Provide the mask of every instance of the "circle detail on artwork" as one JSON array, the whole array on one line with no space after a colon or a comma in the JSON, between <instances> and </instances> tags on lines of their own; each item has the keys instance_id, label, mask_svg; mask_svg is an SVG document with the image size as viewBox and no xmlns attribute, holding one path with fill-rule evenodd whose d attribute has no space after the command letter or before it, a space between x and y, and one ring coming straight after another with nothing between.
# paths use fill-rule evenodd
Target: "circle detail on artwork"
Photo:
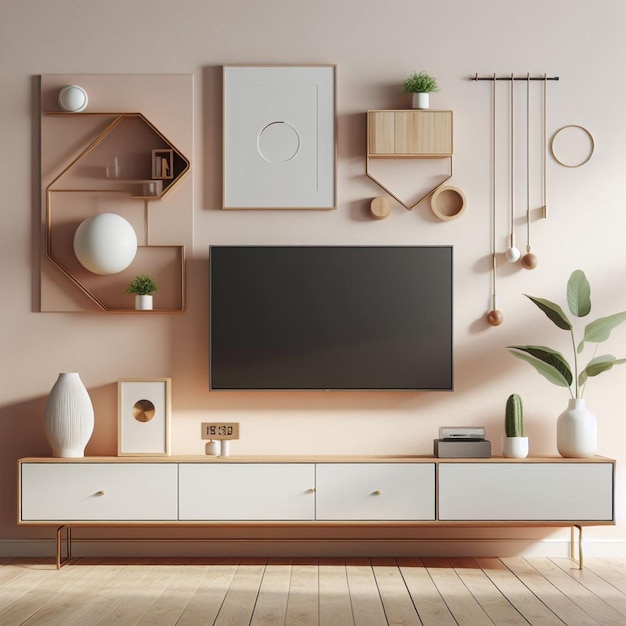
<instances>
[{"instance_id":1,"label":"circle detail on artwork","mask_svg":"<svg viewBox=\"0 0 626 626\"><path fill-rule=\"evenodd\" d=\"M263 127L259 133L257 139L257 149L261 157L268 162L276 164L286 163L292 160L298 155L301 145L300 136L296 128L288 122L282 121L274 121Z\"/></svg>"},{"instance_id":2,"label":"circle detail on artwork","mask_svg":"<svg viewBox=\"0 0 626 626\"><path fill-rule=\"evenodd\" d=\"M144 423L148 422L152 420L155 414L155 406L151 401L144 399L136 401L133 407L132 411L134 419L140 422Z\"/></svg>"}]
</instances>

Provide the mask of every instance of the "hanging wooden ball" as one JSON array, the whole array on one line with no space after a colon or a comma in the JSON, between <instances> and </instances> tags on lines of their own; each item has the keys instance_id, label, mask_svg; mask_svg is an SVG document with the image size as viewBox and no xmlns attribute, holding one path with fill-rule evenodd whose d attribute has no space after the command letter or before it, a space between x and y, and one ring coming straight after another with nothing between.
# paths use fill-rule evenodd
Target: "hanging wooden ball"
<instances>
[{"instance_id":1,"label":"hanging wooden ball","mask_svg":"<svg viewBox=\"0 0 626 626\"><path fill-rule=\"evenodd\" d=\"M488 323L492 326L498 326L502 324L503 320L503 315L501 311L495 309L490 311L489 311L487 315L487 319Z\"/></svg>"},{"instance_id":2,"label":"hanging wooden ball","mask_svg":"<svg viewBox=\"0 0 626 626\"><path fill-rule=\"evenodd\" d=\"M529 270L535 269L538 264L537 256L530 252L522 256L521 261L522 267Z\"/></svg>"}]
</instances>

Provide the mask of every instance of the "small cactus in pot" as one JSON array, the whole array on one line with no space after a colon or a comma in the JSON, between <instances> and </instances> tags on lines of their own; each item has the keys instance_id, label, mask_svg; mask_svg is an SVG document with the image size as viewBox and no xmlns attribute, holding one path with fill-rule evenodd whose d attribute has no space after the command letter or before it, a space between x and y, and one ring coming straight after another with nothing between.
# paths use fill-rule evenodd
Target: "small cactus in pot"
<instances>
[{"instance_id":1,"label":"small cactus in pot","mask_svg":"<svg viewBox=\"0 0 626 626\"><path fill-rule=\"evenodd\" d=\"M524 434L524 415L522 399L518 394L511 394L507 400L505 414L505 430L506 436L502 438L502 453L504 457L513 458L525 458L528 454L528 439Z\"/></svg>"}]
</instances>

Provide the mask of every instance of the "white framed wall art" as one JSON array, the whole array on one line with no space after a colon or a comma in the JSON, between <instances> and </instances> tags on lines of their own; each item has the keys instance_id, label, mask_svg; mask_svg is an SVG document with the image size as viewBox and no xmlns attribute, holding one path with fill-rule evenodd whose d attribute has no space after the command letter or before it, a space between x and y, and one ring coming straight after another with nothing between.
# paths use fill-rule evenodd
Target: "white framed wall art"
<instances>
[{"instance_id":1,"label":"white framed wall art","mask_svg":"<svg viewBox=\"0 0 626 626\"><path fill-rule=\"evenodd\" d=\"M224 168L223 209L336 209L336 66L282 65L258 66L229 65L223 67L223 164Z\"/></svg>"}]
</instances>

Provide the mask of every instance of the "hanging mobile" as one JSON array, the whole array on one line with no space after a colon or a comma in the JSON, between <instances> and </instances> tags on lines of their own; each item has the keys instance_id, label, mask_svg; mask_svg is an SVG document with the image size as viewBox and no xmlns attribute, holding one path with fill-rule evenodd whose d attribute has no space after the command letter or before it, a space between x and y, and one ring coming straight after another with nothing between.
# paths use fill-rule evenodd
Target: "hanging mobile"
<instances>
[{"instance_id":1,"label":"hanging mobile","mask_svg":"<svg viewBox=\"0 0 626 626\"><path fill-rule=\"evenodd\" d=\"M492 200L492 207L491 240L492 274L492 308L487 314L487 322L492 326L499 326L503 320L503 313L497 309L496 298L496 231L496 75L494 74L492 86Z\"/></svg>"},{"instance_id":2,"label":"hanging mobile","mask_svg":"<svg viewBox=\"0 0 626 626\"><path fill-rule=\"evenodd\" d=\"M526 252L521 259L521 264L524 269L532 270L537 266L538 262L536 255L531 252L530 239L530 94L529 86L530 82L530 76L528 73L527 78L527 85L526 89L527 95L527 118L526 123L527 137L526 154L527 158L526 163L526 199L527 203L526 212L526 229L527 239Z\"/></svg>"},{"instance_id":3,"label":"hanging mobile","mask_svg":"<svg viewBox=\"0 0 626 626\"><path fill-rule=\"evenodd\" d=\"M505 251L504 255L506 260L510 263L515 263L520 259L521 253L519 249L515 246L514 227L514 136L515 132L514 125L514 75L511 73L510 104L510 191L511 195L510 200L510 225L509 246Z\"/></svg>"}]
</instances>

